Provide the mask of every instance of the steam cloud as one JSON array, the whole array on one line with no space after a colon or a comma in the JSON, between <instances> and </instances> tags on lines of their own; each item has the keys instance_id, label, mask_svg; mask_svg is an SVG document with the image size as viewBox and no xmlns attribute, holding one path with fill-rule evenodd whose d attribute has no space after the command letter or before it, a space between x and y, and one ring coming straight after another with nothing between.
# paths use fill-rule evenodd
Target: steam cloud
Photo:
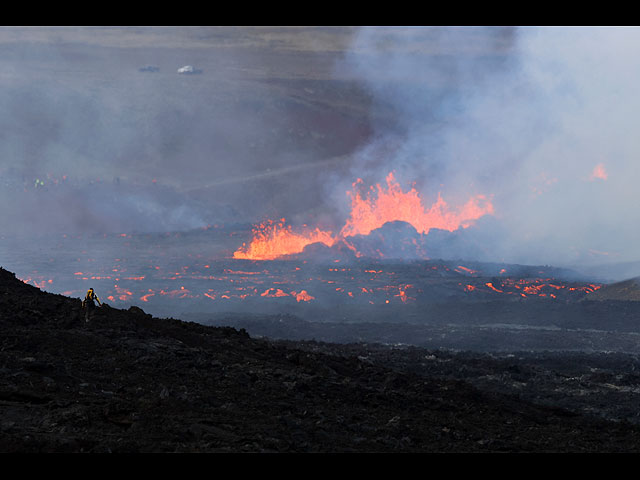
<instances>
[{"instance_id":1,"label":"steam cloud","mask_svg":"<svg viewBox=\"0 0 640 480\"><path fill-rule=\"evenodd\" d=\"M350 71L368 83L379 108L390 105L399 121L394 132L380 125L375 140L359 151L351 168L352 176L364 176L377 183L389 170L395 170L398 179L415 183L428 203L441 191L445 199L461 203L467 195L481 193L492 195L496 218L486 218L454 240L459 247L449 248L448 255L531 264L557 264L561 265L637 260L640 229L637 201L639 137L632 132L639 112L640 28L535 28L437 29L413 29L381 35L373 29L363 29L339 70ZM411 48L426 35L431 35L434 55ZM344 181L336 190L345 189Z\"/></svg>"}]
</instances>

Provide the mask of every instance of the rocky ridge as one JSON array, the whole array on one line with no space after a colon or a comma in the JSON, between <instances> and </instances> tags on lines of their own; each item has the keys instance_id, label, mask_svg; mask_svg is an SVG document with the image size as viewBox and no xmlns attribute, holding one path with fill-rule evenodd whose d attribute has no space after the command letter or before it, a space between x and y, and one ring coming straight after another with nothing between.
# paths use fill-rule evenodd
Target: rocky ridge
<instances>
[{"instance_id":1,"label":"rocky ridge","mask_svg":"<svg viewBox=\"0 0 640 480\"><path fill-rule=\"evenodd\" d=\"M568 408L539 404L515 394L477 387L456 373L457 356L452 353L446 362L431 362L426 370L419 364L439 352L411 348L411 355L394 353L392 347L380 345L282 341L251 337L242 329L208 326L179 320L154 318L135 306L123 311L106 306L97 310L91 322L85 325L79 299L47 293L17 280L13 274L0 268L0 452L544 452L631 452L640 450L640 427L626 420L611 421ZM508 361L492 363L487 355L473 360L495 369L496 375L515 366Z\"/></svg>"}]
</instances>

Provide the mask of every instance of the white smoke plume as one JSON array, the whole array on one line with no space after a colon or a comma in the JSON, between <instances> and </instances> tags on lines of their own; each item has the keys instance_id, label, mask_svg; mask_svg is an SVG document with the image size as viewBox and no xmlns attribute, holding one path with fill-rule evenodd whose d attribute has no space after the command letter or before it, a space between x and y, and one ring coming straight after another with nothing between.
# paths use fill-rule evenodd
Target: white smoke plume
<instances>
[{"instance_id":1,"label":"white smoke plume","mask_svg":"<svg viewBox=\"0 0 640 480\"><path fill-rule=\"evenodd\" d=\"M440 191L445 199L454 205L477 193L492 195L496 218L483 220L463 235L484 241L484 260L563 265L639 260L640 218L638 185L640 140L634 130L640 110L640 28L582 28L574 27L472 28L451 28L363 29L336 71L343 75L353 75L366 82L375 99L373 108L379 108L375 139L353 157L351 177L360 176L372 183L381 182L392 169L406 189L413 181L428 206ZM332 191L337 198L351 180L334 178ZM384 123L386 110L397 120L392 127ZM463 258L467 251L451 252Z\"/></svg>"}]
</instances>

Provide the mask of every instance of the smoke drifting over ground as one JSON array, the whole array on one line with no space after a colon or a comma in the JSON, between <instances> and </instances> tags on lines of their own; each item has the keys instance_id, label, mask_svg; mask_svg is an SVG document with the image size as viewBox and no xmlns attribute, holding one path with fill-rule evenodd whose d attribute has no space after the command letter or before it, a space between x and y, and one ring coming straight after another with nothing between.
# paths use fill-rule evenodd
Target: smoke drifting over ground
<instances>
[{"instance_id":1,"label":"smoke drifting over ground","mask_svg":"<svg viewBox=\"0 0 640 480\"><path fill-rule=\"evenodd\" d=\"M299 200L313 192L317 170L351 149L366 133L367 116L347 110L332 112L332 97L313 85L324 78L306 70L307 63L325 72L331 60L316 58L316 53L268 48L270 29L212 28L141 29L7 28L0 30L0 60L3 70L1 95L3 140L0 146L3 205L0 212L5 229L38 233L45 231L72 232L129 231L134 224L138 231L182 230L231 220L253 222L267 215L295 214L290 205L308 209L318 203L319 195L303 203ZM331 135L324 124L340 128L340 138L325 142L322 137ZM196 74L178 74L178 67L194 65ZM339 88L340 95L354 87L348 85ZM314 103L314 87L321 99Z\"/></svg>"},{"instance_id":2,"label":"smoke drifting over ground","mask_svg":"<svg viewBox=\"0 0 640 480\"><path fill-rule=\"evenodd\" d=\"M357 153L350 172L379 180L391 169L407 184L414 181L425 198L433 201L438 192L455 202L477 192L492 196L496 218L481 222L461 235L469 242L486 247L480 259L530 263L561 264L635 260L639 236L636 200L638 140L631 131L638 109L638 76L640 65L636 52L640 30L633 28L590 28L444 29L412 29L387 35L384 42L375 30L363 28L341 68L351 68L369 84L376 100L395 106L399 128L391 133L383 128L376 129L376 139ZM430 35L436 55L414 48L418 38ZM449 254L477 258L478 247Z\"/></svg>"},{"instance_id":3,"label":"smoke drifting over ground","mask_svg":"<svg viewBox=\"0 0 640 480\"><path fill-rule=\"evenodd\" d=\"M458 207L477 194L490 197L495 213L478 219L472 227L451 232L432 231L425 241L428 256L518 263L567 265L637 260L640 221L636 208L638 141L632 130L638 110L639 29L633 28L213 28L0 29L1 178L0 217L4 232L44 233L49 232L79 233L187 230L217 223L253 223L269 218L339 230L349 215L348 191L359 177L363 188L383 182L391 171L405 191L415 186L427 209L441 196L450 205ZM189 63L201 71L200 75L177 74L178 68Z\"/></svg>"}]
</instances>

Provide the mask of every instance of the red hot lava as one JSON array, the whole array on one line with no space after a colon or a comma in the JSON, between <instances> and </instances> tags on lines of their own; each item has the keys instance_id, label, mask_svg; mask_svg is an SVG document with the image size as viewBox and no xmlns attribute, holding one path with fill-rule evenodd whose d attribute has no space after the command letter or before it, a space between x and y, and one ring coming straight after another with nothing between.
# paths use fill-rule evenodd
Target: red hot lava
<instances>
[{"instance_id":1,"label":"red hot lava","mask_svg":"<svg viewBox=\"0 0 640 480\"><path fill-rule=\"evenodd\" d=\"M253 232L253 238L249 246L244 245L234 253L233 257L237 259L266 260L271 260L279 258L283 256L301 252L307 245L320 242L330 247L333 246L337 239L333 237L332 233L328 231L322 231L318 228L310 231L299 233L293 232L291 226L286 226L284 217L278 223L270 220L254 227Z\"/></svg>"},{"instance_id":2,"label":"red hot lava","mask_svg":"<svg viewBox=\"0 0 640 480\"><path fill-rule=\"evenodd\" d=\"M386 178L387 188L382 187L378 184L370 190L364 198L359 191L347 193L351 199L351 215L340 232L343 237L352 236L357 234L366 235L388 222L397 221L404 221L410 224L420 233L426 234L433 228L453 231L461 227L466 228L483 215L494 213L493 205L482 195L470 198L463 206L457 209L451 209L439 193L437 201L428 210L424 206L417 190L413 187L407 192L403 192L391 171ZM353 185L355 191L357 185L363 182L359 178Z\"/></svg>"},{"instance_id":3,"label":"red hot lava","mask_svg":"<svg viewBox=\"0 0 640 480\"><path fill-rule=\"evenodd\" d=\"M302 252L307 245L320 242L330 247L343 240L346 247L356 250L345 238L356 235L368 235L372 230L382 227L386 222L401 221L409 223L420 233L426 234L433 228L453 231L459 228L467 228L482 216L494 213L494 207L487 197L480 195L471 198L459 208L451 208L439 193L436 203L427 209L424 205L418 191L413 187L407 192L403 191L391 171L386 178L386 187L377 184L364 195L360 192L361 178L352 184L354 190L347 193L351 200L351 209L350 216L338 234L317 228L295 233L290 226L286 226L284 217L278 223L270 220L255 227L250 245L245 244L234 253L233 257L237 259L272 260L288 255ZM356 256L362 256L357 251Z\"/></svg>"},{"instance_id":4,"label":"red hot lava","mask_svg":"<svg viewBox=\"0 0 640 480\"><path fill-rule=\"evenodd\" d=\"M140 275L114 279L101 275L101 271L86 273L86 269L78 275L68 274L80 289L62 292L66 295L83 296L89 284L97 288L103 297L117 306L144 302L144 306L168 305L180 301L195 305L212 302L223 305L234 305L238 302L268 302L286 305L319 304L335 302L357 305L364 304L427 304L440 301L445 297L469 301L482 301L493 298L539 298L551 301L569 301L578 300L599 289L603 285L580 282L567 282L548 276L534 277L530 276L516 277L503 275L506 269L500 269L499 277L493 265L487 270L481 266L468 267L457 263L445 264L428 263L388 265L371 261L357 262L346 268L323 267L304 262L291 265L291 261L274 262L268 269L263 268L247 269L247 262L241 261L237 268L229 268L229 259L212 261L208 260L180 269L174 265L158 270L153 265L144 267L127 263L129 270L140 271ZM31 276L22 280L42 288L49 288L69 281L48 272L33 272ZM537 267L531 268L537 273L546 274ZM112 267L105 265L104 270L108 272ZM177 270L184 271L175 276Z\"/></svg>"}]
</instances>

